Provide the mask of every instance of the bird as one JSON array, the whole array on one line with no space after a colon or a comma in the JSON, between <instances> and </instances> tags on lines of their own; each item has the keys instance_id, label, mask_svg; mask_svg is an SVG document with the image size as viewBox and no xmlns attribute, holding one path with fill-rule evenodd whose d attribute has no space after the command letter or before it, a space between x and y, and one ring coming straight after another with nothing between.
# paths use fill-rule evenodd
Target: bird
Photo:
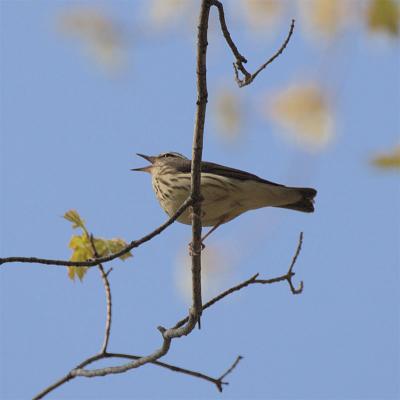
<instances>
[{"instance_id":1,"label":"bird","mask_svg":"<svg viewBox=\"0 0 400 400\"><path fill-rule=\"evenodd\" d=\"M247 211L265 207L275 207L310 213L314 212L314 199L318 191L312 188L290 187L263 179L254 174L237 169L206 161L201 161L201 168L202 222L202 227L212 227L202 239L202 241L221 225L230 221ZM154 156L150 156L138 153L136 154L148 161L151 165L131 170L151 173L153 189L160 204L169 217L173 216L178 209L189 196L191 188L191 160L178 152L167 152ZM184 224L191 224L191 215L188 209L178 217L177 221Z\"/></svg>"}]
</instances>

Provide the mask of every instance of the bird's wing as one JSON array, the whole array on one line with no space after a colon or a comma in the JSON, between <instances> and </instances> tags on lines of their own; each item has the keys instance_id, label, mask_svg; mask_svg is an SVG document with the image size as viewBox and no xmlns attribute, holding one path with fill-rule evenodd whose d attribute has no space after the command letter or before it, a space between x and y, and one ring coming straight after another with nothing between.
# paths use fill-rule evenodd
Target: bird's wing
<instances>
[{"instance_id":1,"label":"bird's wing","mask_svg":"<svg viewBox=\"0 0 400 400\"><path fill-rule=\"evenodd\" d=\"M228 167L218 164L206 161L202 161L201 168L201 172L213 174L230 178L241 180L251 180L275 186L285 186L261 178L253 174L237 169ZM189 160L185 160L186 162L179 165L178 169L181 172L185 172L190 173L191 169L191 164Z\"/></svg>"}]
</instances>

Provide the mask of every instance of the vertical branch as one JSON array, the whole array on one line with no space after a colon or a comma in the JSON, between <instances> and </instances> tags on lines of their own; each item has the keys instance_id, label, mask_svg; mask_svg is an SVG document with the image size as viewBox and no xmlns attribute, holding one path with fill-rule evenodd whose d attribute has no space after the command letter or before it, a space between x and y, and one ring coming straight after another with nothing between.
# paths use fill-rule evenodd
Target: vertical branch
<instances>
[{"instance_id":1,"label":"vertical branch","mask_svg":"<svg viewBox=\"0 0 400 400\"><path fill-rule=\"evenodd\" d=\"M100 354L104 354L107 352L107 348L110 336L111 327L112 309L111 288L108 279L108 273L111 272L111 269L106 273L102 264L101 263L97 265L103 281L105 291L106 299L106 317L104 338L100 353ZM94 238L92 234L90 236L90 240L93 253L96 259L100 257L95 246Z\"/></svg>"},{"instance_id":2,"label":"vertical branch","mask_svg":"<svg viewBox=\"0 0 400 400\"><path fill-rule=\"evenodd\" d=\"M105 354L107 351L108 344L110 336L111 327L112 309L111 291L110 286L108 279L108 273L106 273L102 264L99 264L98 267L99 268L104 285L106 297L106 315L105 330L103 344L101 348L100 354Z\"/></svg>"},{"instance_id":3,"label":"vertical branch","mask_svg":"<svg viewBox=\"0 0 400 400\"><path fill-rule=\"evenodd\" d=\"M192 311L196 319L200 317L202 309L201 284L201 232L202 228L201 219L201 165L206 108L208 98L206 74L206 62L208 22L210 9L211 4L209 0L203 0L201 4L201 8L198 29L197 54L197 104L192 151L191 180L191 198L193 199L192 212L192 274L193 300Z\"/></svg>"}]
</instances>

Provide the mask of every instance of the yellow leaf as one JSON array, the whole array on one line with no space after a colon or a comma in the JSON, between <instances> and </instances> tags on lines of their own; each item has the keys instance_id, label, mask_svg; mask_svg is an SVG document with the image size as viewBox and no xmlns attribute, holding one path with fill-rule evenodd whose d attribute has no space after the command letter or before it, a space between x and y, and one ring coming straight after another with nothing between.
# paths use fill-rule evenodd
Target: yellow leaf
<instances>
[{"instance_id":1,"label":"yellow leaf","mask_svg":"<svg viewBox=\"0 0 400 400\"><path fill-rule=\"evenodd\" d=\"M193 11L194 3L188 0L151 0L150 5L150 19L155 28L164 28L171 25L175 24L178 20L184 17L188 18L189 11Z\"/></svg>"},{"instance_id":2,"label":"yellow leaf","mask_svg":"<svg viewBox=\"0 0 400 400\"><path fill-rule=\"evenodd\" d=\"M84 7L77 6L65 11L61 14L60 25L62 32L79 38L85 45L91 56L93 56L99 64L110 70L120 69L123 65L125 60L125 53L124 42L122 38L121 31L115 22L105 13L99 7L93 6Z\"/></svg>"},{"instance_id":3,"label":"yellow leaf","mask_svg":"<svg viewBox=\"0 0 400 400\"><path fill-rule=\"evenodd\" d=\"M94 258L92 247L90 241L90 239L86 233L84 233L80 236L75 234L71 239L69 245L73 252L70 258L71 261L86 261ZM68 275L71 279L75 279L75 275L79 277L80 280L82 280L88 268L84 267L68 267Z\"/></svg>"},{"instance_id":4,"label":"yellow leaf","mask_svg":"<svg viewBox=\"0 0 400 400\"><path fill-rule=\"evenodd\" d=\"M74 229L79 228L81 228L86 231L85 223L84 220L82 220L80 216L76 210L70 210L66 212L63 217L67 220L73 223L73 227Z\"/></svg>"},{"instance_id":5,"label":"yellow leaf","mask_svg":"<svg viewBox=\"0 0 400 400\"><path fill-rule=\"evenodd\" d=\"M240 130L241 116L242 113L241 108L239 101L238 95L233 92L226 89L222 89L217 95L216 104L216 121L218 125L218 132L223 133L230 141L238 136Z\"/></svg>"},{"instance_id":6,"label":"yellow leaf","mask_svg":"<svg viewBox=\"0 0 400 400\"><path fill-rule=\"evenodd\" d=\"M400 146L396 146L393 150L381 155L376 156L372 161L374 165L380 168L387 169L400 169Z\"/></svg>"},{"instance_id":7,"label":"yellow leaf","mask_svg":"<svg viewBox=\"0 0 400 400\"><path fill-rule=\"evenodd\" d=\"M128 245L124 240L119 238L115 238L107 241L109 246L110 254L119 252L123 249ZM119 257L121 260L125 260L130 257L132 257L132 256L131 252L128 252Z\"/></svg>"},{"instance_id":8,"label":"yellow leaf","mask_svg":"<svg viewBox=\"0 0 400 400\"><path fill-rule=\"evenodd\" d=\"M399 3L393 0L372 0L369 5L367 13L367 20L369 28L373 31L382 31L394 36L399 34L399 26L400 8Z\"/></svg>"},{"instance_id":9,"label":"yellow leaf","mask_svg":"<svg viewBox=\"0 0 400 400\"><path fill-rule=\"evenodd\" d=\"M272 96L268 109L268 114L271 119L281 127L284 133L289 133L289 137L293 139L299 144L310 150L317 151L327 147L333 136L333 124L334 122L331 108L327 97L321 88L315 83L307 83L305 84L296 84L284 89Z\"/></svg>"},{"instance_id":10,"label":"yellow leaf","mask_svg":"<svg viewBox=\"0 0 400 400\"><path fill-rule=\"evenodd\" d=\"M202 288L204 297L210 298L215 296L221 291L222 287L226 286L226 281L232 273L232 265L233 261L229 253L223 252L222 248L219 248L208 245L202 252ZM183 298L189 302L191 298L192 290L192 277L190 267L191 263L191 259L187 252L179 252L176 262L175 281L178 289Z\"/></svg>"},{"instance_id":11,"label":"yellow leaf","mask_svg":"<svg viewBox=\"0 0 400 400\"><path fill-rule=\"evenodd\" d=\"M73 223L73 228L81 228L83 231L82 235L73 235L69 243L69 246L72 250L72 254L69 260L78 262L91 260L96 258L96 253L98 257L107 256L118 252L125 248L127 244L123 239L117 238L111 239L93 238L93 243L84 223L76 210L70 210L64 214L64 218ZM68 267L68 275L70 279L74 280L77 275L80 280L82 280L88 268L86 267ZM131 252L128 252L119 257L122 261L132 256Z\"/></svg>"},{"instance_id":12,"label":"yellow leaf","mask_svg":"<svg viewBox=\"0 0 400 400\"><path fill-rule=\"evenodd\" d=\"M84 276L86 273L88 268L86 267L68 267L68 277L73 280L75 280L76 275L82 282Z\"/></svg>"},{"instance_id":13,"label":"yellow leaf","mask_svg":"<svg viewBox=\"0 0 400 400\"><path fill-rule=\"evenodd\" d=\"M245 17L253 28L258 29L270 29L275 26L282 15L283 11L283 7L288 5L288 3L281 0L242 0L241 4L243 8L244 14Z\"/></svg>"},{"instance_id":14,"label":"yellow leaf","mask_svg":"<svg viewBox=\"0 0 400 400\"><path fill-rule=\"evenodd\" d=\"M346 24L352 14L352 8L354 5L351 1L347 0L298 0L300 14L304 21L304 26L309 30L313 37L331 38L341 30Z\"/></svg>"}]
</instances>

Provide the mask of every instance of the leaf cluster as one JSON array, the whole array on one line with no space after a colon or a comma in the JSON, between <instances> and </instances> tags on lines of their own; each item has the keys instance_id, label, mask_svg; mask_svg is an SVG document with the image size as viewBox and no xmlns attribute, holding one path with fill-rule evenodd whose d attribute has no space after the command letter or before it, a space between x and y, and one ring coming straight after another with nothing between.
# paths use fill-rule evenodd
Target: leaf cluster
<instances>
[{"instance_id":1,"label":"leaf cluster","mask_svg":"<svg viewBox=\"0 0 400 400\"><path fill-rule=\"evenodd\" d=\"M109 255L118 252L127 246L127 242L120 238L107 239L101 238L96 238L91 235L87 229L85 223L76 210L69 210L64 214L64 218L72 223L72 227L75 229L81 229L82 233L81 235L73 235L69 243L69 246L72 250L71 261L85 261ZM88 267L77 267L73 266L68 268L68 277L73 280L77 277L82 281L87 271ZM119 257L121 260L125 260L133 255L129 252Z\"/></svg>"}]
</instances>

